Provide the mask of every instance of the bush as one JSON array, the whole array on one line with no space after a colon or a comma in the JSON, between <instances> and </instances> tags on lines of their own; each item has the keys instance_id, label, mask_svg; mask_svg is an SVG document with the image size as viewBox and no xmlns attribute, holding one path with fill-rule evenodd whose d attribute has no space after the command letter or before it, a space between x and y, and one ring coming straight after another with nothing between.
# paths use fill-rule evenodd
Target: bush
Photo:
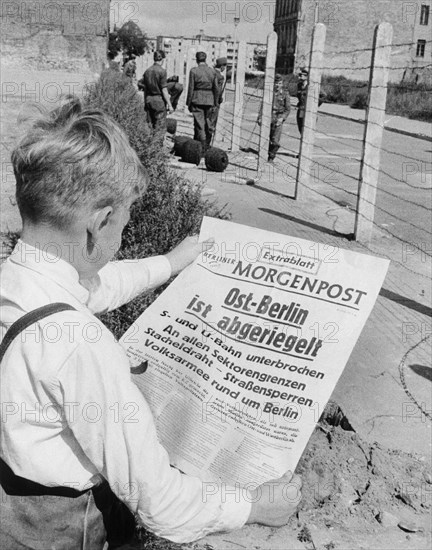
<instances>
[{"instance_id":1,"label":"bush","mask_svg":"<svg viewBox=\"0 0 432 550\"><path fill-rule=\"evenodd\" d=\"M419 120L432 121L432 101L431 86L424 83L420 84L400 82L402 83L388 83L386 110L387 113ZM367 104L368 86L368 82L348 79L342 76L332 76L324 75L322 79L322 84L321 89L326 95L326 102L333 103L348 104L353 108L365 108Z\"/></svg>"},{"instance_id":2,"label":"bush","mask_svg":"<svg viewBox=\"0 0 432 550\"><path fill-rule=\"evenodd\" d=\"M367 107L368 101L368 94L363 92L364 93L357 94L354 100L351 104L351 108L356 109L364 109Z\"/></svg>"},{"instance_id":3,"label":"bush","mask_svg":"<svg viewBox=\"0 0 432 550\"><path fill-rule=\"evenodd\" d=\"M432 122L432 87L425 84L405 83L402 82L397 84L391 83L388 88L386 108L387 113L423 121Z\"/></svg>"},{"instance_id":4,"label":"bush","mask_svg":"<svg viewBox=\"0 0 432 550\"><path fill-rule=\"evenodd\" d=\"M366 82L357 80L350 80L342 76L331 76L323 75L322 80L321 90L326 96L326 102L331 103L350 104L354 103L357 97L366 94L367 96L368 86Z\"/></svg>"},{"instance_id":5,"label":"bush","mask_svg":"<svg viewBox=\"0 0 432 550\"><path fill-rule=\"evenodd\" d=\"M150 129L145 119L142 100L128 78L117 72L108 70L102 74L98 82L88 90L85 100L87 106L101 109L109 114L121 125L149 174L148 188L144 196L133 205L130 220L123 233L121 246L117 256L121 259L143 258L147 256L166 253L187 236L198 231L204 215L229 218L224 208L219 209L201 197L201 186L191 183L168 166L168 155L160 145L160 140L154 140ZM140 297L119 309L103 316L102 320L116 336L120 337L140 313L152 302L162 289Z\"/></svg>"}]
</instances>

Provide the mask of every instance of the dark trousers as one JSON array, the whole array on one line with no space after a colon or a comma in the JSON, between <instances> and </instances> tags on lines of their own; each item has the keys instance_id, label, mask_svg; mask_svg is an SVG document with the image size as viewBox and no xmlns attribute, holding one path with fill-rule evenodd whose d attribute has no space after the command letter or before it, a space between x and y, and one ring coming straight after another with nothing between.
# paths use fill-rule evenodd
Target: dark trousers
<instances>
[{"instance_id":1,"label":"dark trousers","mask_svg":"<svg viewBox=\"0 0 432 550\"><path fill-rule=\"evenodd\" d=\"M280 140L281 140L283 124L277 125L276 121L272 121L270 129L270 140L269 147L268 156L270 160L274 159L280 146Z\"/></svg>"},{"instance_id":2,"label":"dark trousers","mask_svg":"<svg viewBox=\"0 0 432 550\"><path fill-rule=\"evenodd\" d=\"M71 489L45 487L14 475L11 469L1 460L0 469L0 548L6 550L73 550L101 550L108 541L110 549L115 548L131 539L134 533L135 523L134 517L124 504L120 502L105 482L89 491L79 493Z\"/></svg>"},{"instance_id":3,"label":"dark trousers","mask_svg":"<svg viewBox=\"0 0 432 550\"><path fill-rule=\"evenodd\" d=\"M183 85L182 85L178 83L174 83L176 84L172 87L168 86L168 90L170 97L172 106L174 110L176 110L178 103L180 97L183 91Z\"/></svg>"},{"instance_id":4,"label":"dark trousers","mask_svg":"<svg viewBox=\"0 0 432 550\"><path fill-rule=\"evenodd\" d=\"M305 112L299 109L297 111L296 117L298 129L300 133L301 135L303 131L304 121Z\"/></svg>"},{"instance_id":5,"label":"dark trousers","mask_svg":"<svg viewBox=\"0 0 432 550\"><path fill-rule=\"evenodd\" d=\"M192 105L191 109L194 119L194 139L202 143L204 151L210 146L215 128L213 115L214 107L212 106L196 105Z\"/></svg>"},{"instance_id":6,"label":"dark trousers","mask_svg":"<svg viewBox=\"0 0 432 550\"><path fill-rule=\"evenodd\" d=\"M147 120L149 124L153 127L155 133L161 133L163 136L166 131L166 121L167 115L165 103L162 97L156 96L146 97L145 106L145 110L147 114Z\"/></svg>"},{"instance_id":7,"label":"dark trousers","mask_svg":"<svg viewBox=\"0 0 432 550\"><path fill-rule=\"evenodd\" d=\"M220 104L216 106L215 106L212 111L210 115L212 120L213 134L215 133L217 125L219 114L220 108Z\"/></svg>"}]
</instances>

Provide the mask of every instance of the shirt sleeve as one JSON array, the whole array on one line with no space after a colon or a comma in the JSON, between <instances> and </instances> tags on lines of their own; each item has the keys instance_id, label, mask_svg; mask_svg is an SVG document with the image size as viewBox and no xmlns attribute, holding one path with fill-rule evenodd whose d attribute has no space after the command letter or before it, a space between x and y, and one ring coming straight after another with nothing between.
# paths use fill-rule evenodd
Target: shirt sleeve
<instances>
[{"instance_id":1,"label":"shirt sleeve","mask_svg":"<svg viewBox=\"0 0 432 550\"><path fill-rule=\"evenodd\" d=\"M187 95L186 104L189 108L191 106L192 102L193 93L195 85L194 79L195 79L193 70L191 70L189 74L189 81Z\"/></svg>"},{"instance_id":2,"label":"shirt sleeve","mask_svg":"<svg viewBox=\"0 0 432 550\"><path fill-rule=\"evenodd\" d=\"M164 256L156 256L148 258L133 260L127 260L109 263L100 270L97 276L80 282L89 292L87 306L92 313L103 313L113 310L130 301L142 293L156 288L167 281L171 275L171 268L169 260Z\"/></svg>"},{"instance_id":3,"label":"shirt sleeve","mask_svg":"<svg viewBox=\"0 0 432 550\"><path fill-rule=\"evenodd\" d=\"M108 332L97 343L82 342L76 347L73 357L59 372L60 391L65 403L75 403L74 414L66 419L68 426L83 452L105 478L116 495L136 514L145 526L157 535L178 543L191 542L213 532L240 528L248 519L252 505L241 491L215 489L215 483L208 491L205 483L195 477L188 476L171 467L167 453L158 440L154 422L148 405L144 398L130 378L128 359L123 349L111 339Z\"/></svg>"},{"instance_id":4,"label":"shirt sleeve","mask_svg":"<svg viewBox=\"0 0 432 550\"><path fill-rule=\"evenodd\" d=\"M161 74L160 77L159 83L161 90L166 87L167 87L167 73L165 69Z\"/></svg>"}]
</instances>

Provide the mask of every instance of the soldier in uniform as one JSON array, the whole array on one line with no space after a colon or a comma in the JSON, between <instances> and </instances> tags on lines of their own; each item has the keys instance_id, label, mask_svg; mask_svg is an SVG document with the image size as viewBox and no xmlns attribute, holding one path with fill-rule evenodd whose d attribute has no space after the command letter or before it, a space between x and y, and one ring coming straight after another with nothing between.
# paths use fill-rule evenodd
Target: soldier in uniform
<instances>
[{"instance_id":1,"label":"soldier in uniform","mask_svg":"<svg viewBox=\"0 0 432 550\"><path fill-rule=\"evenodd\" d=\"M215 70L206 64L206 52L197 52L196 57L198 66L191 69L189 76L189 84L186 101L189 111L193 114L194 120L194 139L202 143L204 152L210 146L214 130L214 124L213 111L218 102L219 94Z\"/></svg>"},{"instance_id":2,"label":"soldier in uniform","mask_svg":"<svg viewBox=\"0 0 432 550\"><path fill-rule=\"evenodd\" d=\"M308 71L305 69L301 69L299 74L299 78L297 86L297 96L298 100L297 109L297 113L296 118L299 132L302 134L304 122L306 101L307 90L308 80Z\"/></svg>"},{"instance_id":3,"label":"soldier in uniform","mask_svg":"<svg viewBox=\"0 0 432 550\"><path fill-rule=\"evenodd\" d=\"M215 132L219 114L220 106L223 101L223 97L226 83L226 80L224 75L227 65L227 57L222 57L217 59L214 69L216 74L216 78L218 90L218 98L215 106L211 115L213 120L212 124Z\"/></svg>"},{"instance_id":4,"label":"soldier in uniform","mask_svg":"<svg viewBox=\"0 0 432 550\"><path fill-rule=\"evenodd\" d=\"M132 53L129 59L125 64L123 68L123 74L129 78L131 79L132 83L136 84L136 55Z\"/></svg>"},{"instance_id":5,"label":"soldier in uniform","mask_svg":"<svg viewBox=\"0 0 432 550\"><path fill-rule=\"evenodd\" d=\"M283 79L281 75L277 74L275 78L272 109L272 114L270 130L270 141L268 155L268 161L272 163L280 146L280 141L282 133L283 125L290 112L290 96L288 92L283 89Z\"/></svg>"},{"instance_id":6,"label":"soldier in uniform","mask_svg":"<svg viewBox=\"0 0 432 550\"><path fill-rule=\"evenodd\" d=\"M183 91L183 85L179 83L179 76L174 75L167 79L167 89L170 96L171 101L173 109L176 110L178 103L180 97Z\"/></svg>"},{"instance_id":7,"label":"soldier in uniform","mask_svg":"<svg viewBox=\"0 0 432 550\"><path fill-rule=\"evenodd\" d=\"M145 71L143 76L139 83L139 88L144 92L145 108L147 114L148 122L153 126L154 130L162 133L166 131L166 117L167 109L171 114L173 110L170 97L167 90L167 71L162 67L165 54L161 49L154 53L154 63L150 68Z\"/></svg>"}]
</instances>

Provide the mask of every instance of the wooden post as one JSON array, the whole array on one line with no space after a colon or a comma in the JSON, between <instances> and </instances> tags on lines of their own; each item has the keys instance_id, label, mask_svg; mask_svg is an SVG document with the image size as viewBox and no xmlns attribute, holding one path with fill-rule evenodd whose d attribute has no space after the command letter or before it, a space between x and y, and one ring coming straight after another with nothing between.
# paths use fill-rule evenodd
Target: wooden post
<instances>
[{"instance_id":1,"label":"wooden post","mask_svg":"<svg viewBox=\"0 0 432 550\"><path fill-rule=\"evenodd\" d=\"M246 56L246 42L241 40L238 44L236 80L234 98L233 124L232 128L231 147L231 151L239 151L241 135L241 124L242 124L245 84Z\"/></svg>"},{"instance_id":2,"label":"wooden post","mask_svg":"<svg viewBox=\"0 0 432 550\"><path fill-rule=\"evenodd\" d=\"M184 80L184 53L182 49L181 50L181 51L176 53L175 59L174 72L179 78L179 82L183 84Z\"/></svg>"},{"instance_id":3,"label":"wooden post","mask_svg":"<svg viewBox=\"0 0 432 550\"><path fill-rule=\"evenodd\" d=\"M143 55L136 57L136 72L137 78L138 80L142 77L145 70L144 65L144 55Z\"/></svg>"},{"instance_id":4,"label":"wooden post","mask_svg":"<svg viewBox=\"0 0 432 550\"><path fill-rule=\"evenodd\" d=\"M168 78L174 75L174 63L175 59L174 58L174 54L171 54L171 53L167 55L166 68L167 72L167 76Z\"/></svg>"},{"instance_id":5,"label":"wooden post","mask_svg":"<svg viewBox=\"0 0 432 550\"><path fill-rule=\"evenodd\" d=\"M219 107L219 112L217 126L215 130L215 135L214 144L217 139L224 141L227 130L226 125L229 123L226 119L226 111L225 107L226 103L226 92L227 78L227 74L226 69L224 75L225 80L224 83L224 87L223 100ZM227 57L227 41L222 41L219 46L219 53L218 57Z\"/></svg>"},{"instance_id":6,"label":"wooden post","mask_svg":"<svg viewBox=\"0 0 432 550\"><path fill-rule=\"evenodd\" d=\"M369 243L372 236L377 185L378 181L380 165L381 146L384 128L386 102L393 31L392 26L388 23L382 23L375 28L369 84L369 98L367 110L363 144L363 150L360 174L359 189L354 233L356 240L365 243Z\"/></svg>"},{"instance_id":7,"label":"wooden post","mask_svg":"<svg viewBox=\"0 0 432 550\"><path fill-rule=\"evenodd\" d=\"M183 92L179 99L177 110L178 111L184 110L184 107L186 99L186 95L187 91L185 87L185 51L181 47L181 51L177 53L175 61L175 73L179 78L179 84L183 85Z\"/></svg>"},{"instance_id":8,"label":"wooden post","mask_svg":"<svg viewBox=\"0 0 432 550\"><path fill-rule=\"evenodd\" d=\"M188 48L187 53L186 69L185 80L184 90L182 96L184 95L184 112L188 114L188 108L186 104L186 99L188 91L189 81L189 74L192 67L196 65L195 54L195 48Z\"/></svg>"},{"instance_id":9,"label":"wooden post","mask_svg":"<svg viewBox=\"0 0 432 550\"><path fill-rule=\"evenodd\" d=\"M271 115L273 99L274 82L277 48L277 36L276 32L272 32L268 35L267 42L267 53L263 95L261 113L261 122L259 140L258 171L262 170L268 158L269 141L271 120Z\"/></svg>"},{"instance_id":10,"label":"wooden post","mask_svg":"<svg viewBox=\"0 0 432 550\"><path fill-rule=\"evenodd\" d=\"M324 24L318 23L314 28L310 53L309 72L303 129L300 143L299 160L297 169L295 198L301 200L306 199L306 189L311 181L311 177L313 164L313 154L319 94L321 82L321 70L326 34L326 28Z\"/></svg>"}]
</instances>

